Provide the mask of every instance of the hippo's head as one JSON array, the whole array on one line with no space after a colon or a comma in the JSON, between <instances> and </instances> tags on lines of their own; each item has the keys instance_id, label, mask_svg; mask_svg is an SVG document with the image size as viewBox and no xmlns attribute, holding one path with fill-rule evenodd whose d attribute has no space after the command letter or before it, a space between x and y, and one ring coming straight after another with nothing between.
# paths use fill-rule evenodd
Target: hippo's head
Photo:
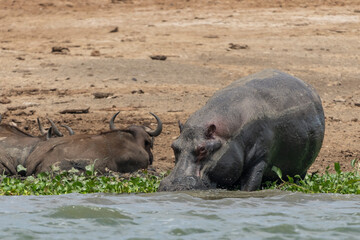
<instances>
[{"instance_id":1,"label":"hippo's head","mask_svg":"<svg viewBox=\"0 0 360 240\"><path fill-rule=\"evenodd\" d=\"M233 146L233 141L221 133L220 129L213 123L206 124L205 126L197 126L183 125L179 123L180 131L180 136L173 142L172 146L175 156L175 167L169 176L162 180L159 189L161 191L177 191L195 189L206 189L218 187L224 187L233 186L237 181L241 174L243 166L243 161L242 152L238 148Z\"/></svg>"}]
</instances>

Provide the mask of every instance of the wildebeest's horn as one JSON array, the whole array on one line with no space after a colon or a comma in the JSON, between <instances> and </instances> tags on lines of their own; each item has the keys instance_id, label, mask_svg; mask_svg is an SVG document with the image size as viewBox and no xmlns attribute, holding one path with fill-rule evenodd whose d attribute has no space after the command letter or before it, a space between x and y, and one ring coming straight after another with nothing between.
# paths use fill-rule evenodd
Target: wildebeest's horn
<instances>
[{"instance_id":1,"label":"wildebeest's horn","mask_svg":"<svg viewBox=\"0 0 360 240\"><path fill-rule=\"evenodd\" d=\"M110 122L110 130L116 130L115 126L114 125L114 121L116 117L120 112L120 111L116 113L115 113L111 119Z\"/></svg>"},{"instance_id":2,"label":"wildebeest's horn","mask_svg":"<svg viewBox=\"0 0 360 240\"><path fill-rule=\"evenodd\" d=\"M54 128L50 127L47 132L46 136L46 140L50 139L52 135L53 129Z\"/></svg>"},{"instance_id":3,"label":"wildebeest's horn","mask_svg":"<svg viewBox=\"0 0 360 240\"><path fill-rule=\"evenodd\" d=\"M69 133L69 135L74 135L74 131L71 129L72 128L66 125L60 125L63 127L67 129Z\"/></svg>"},{"instance_id":4,"label":"wildebeest's horn","mask_svg":"<svg viewBox=\"0 0 360 240\"><path fill-rule=\"evenodd\" d=\"M43 126L42 126L39 118L37 118L37 121L39 129L41 134L44 135L47 133L44 129Z\"/></svg>"},{"instance_id":5,"label":"wildebeest's horn","mask_svg":"<svg viewBox=\"0 0 360 240\"><path fill-rule=\"evenodd\" d=\"M56 134L57 136L62 137L63 137L63 135L58 129L55 124L51 119L47 118L50 123L51 123L52 127L52 132Z\"/></svg>"},{"instance_id":6,"label":"wildebeest's horn","mask_svg":"<svg viewBox=\"0 0 360 240\"><path fill-rule=\"evenodd\" d=\"M160 135L160 134L162 131L162 123L158 116L157 116L153 113L150 112L150 114L154 116L157 121L157 127L154 131L146 130L147 133L151 136L155 137L159 135Z\"/></svg>"}]
</instances>

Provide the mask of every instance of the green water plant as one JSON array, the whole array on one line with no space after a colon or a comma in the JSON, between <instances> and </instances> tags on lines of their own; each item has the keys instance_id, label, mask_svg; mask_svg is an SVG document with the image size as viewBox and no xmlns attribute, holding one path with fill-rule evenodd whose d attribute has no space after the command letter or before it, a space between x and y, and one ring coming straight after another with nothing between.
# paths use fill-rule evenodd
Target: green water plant
<instances>
[{"instance_id":1,"label":"green water plant","mask_svg":"<svg viewBox=\"0 0 360 240\"><path fill-rule=\"evenodd\" d=\"M98 174L91 165L86 167L86 171L83 172L73 169L69 171L60 171L56 169L49 173L41 173L35 176L22 177L16 176L17 177L1 176L0 189L0 195L55 195L73 193L151 193L157 191L162 175L157 175L151 174L147 171L141 171L131 174L108 173L105 175Z\"/></svg>"},{"instance_id":2,"label":"green water plant","mask_svg":"<svg viewBox=\"0 0 360 240\"><path fill-rule=\"evenodd\" d=\"M308 174L302 179L299 175L293 176L295 177L286 176L286 180L283 179L282 173L280 169L274 166L272 170L279 176L280 181L270 182L265 183L263 187L265 189L278 189L288 191L308 193L329 193L352 194L360 194L360 163L357 162L357 159L353 159L351 163L353 168L353 170L349 172L345 172L341 171L341 167L338 162L334 163L334 167L335 173L329 173L329 165L324 174L321 175L317 173L312 174Z\"/></svg>"},{"instance_id":3,"label":"green water plant","mask_svg":"<svg viewBox=\"0 0 360 240\"><path fill-rule=\"evenodd\" d=\"M130 174L122 174L111 172L104 174L100 174L94 170L94 165L88 165L85 171L81 172L75 169L68 171L61 171L57 168L53 168L51 172L47 173L41 173L35 176L22 177L18 176L9 177L4 175L0 176L0 195L55 195L73 193L149 193L157 192L160 182L166 174L159 174L154 171L147 171L145 170ZM306 175L303 179L298 175L293 177L286 176L285 179L282 175L282 171L277 167L273 167L273 171L277 174L280 180L273 182L267 182L263 185L263 189L278 189L286 191L309 193L329 193L352 194L360 194L360 164L355 158L352 162L353 170L349 172L343 172L339 163L334 164L335 173L330 173L328 166L324 174L315 173ZM17 169L26 172L26 168L21 166Z\"/></svg>"}]
</instances>

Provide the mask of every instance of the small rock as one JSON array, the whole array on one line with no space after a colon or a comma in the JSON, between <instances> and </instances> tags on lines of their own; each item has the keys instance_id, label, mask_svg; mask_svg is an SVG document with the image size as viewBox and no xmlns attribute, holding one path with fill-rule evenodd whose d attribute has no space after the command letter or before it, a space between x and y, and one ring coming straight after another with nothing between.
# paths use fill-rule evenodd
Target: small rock
<instances>
[{"instance_id":1,"label":"small rock","mask_svg":"<svg viewBox=\"0 0 360 240\"><path fill-rule=\"evenodd\" d=\"M134 94L136 93L140 94L144 94L144 91L140 89L141 90L134 90L130 93Z\"/></svg>"},{"instance_id":2,"label":"small rock","mask_svg":"<svg viewBox=\"0 0 360 240\"><path fill-rule=\"evenodd\" d=\"M239 45L241 44L237 44L229 43L229 48L232 49L236 50L243 49L249 49L249 46L245 44Z\"/></svg>"},{"instance_id":3,"label":"small rock","mask_svg":"<svg viewBox=\"0 0 360 240\"><path fill-rule=\"evenodd\" d=\"M206 35L202 37L207 38L213 39L218 38L220 37L217 35Z\"/></svg>"},{"instance_id":4,"label":"small rock","mask_svg":"<svg viewBox=\"0 0 360 240\"><path fill-rule=\"evenodd\" d=\"M3 104L7 104L11 103L11 100L5 97L4 97L0 99L0 103Z\"/></svg>"},{"instance_id":5,"label":"small rock","mask_svg":"<svg viewBox=\"0 0 360 240\"><path fill-rule=\"evenodd\" d=\"M351 121L354 122L358 122L358 118L352 118Z\"/></svg>"},{"instance_id":6,"label":"small rock","mask_svg":"<svg viewBox=\"0 0 360 240\"><path fill-rule=\"evenodd\" d=\"M33 115L36 111L34 110L30 110L28 111L19 111L12 113L12 115L17 116L29 116Z\"/></svg>"},{"instance_id":7,"label":"small rock","mask_svg":"<svg viewBox=\"0 0 360 240\"><path fill-rule=\"evenodd\" d=\"M116 27L109 32L109 33L113 33L118 32L118 27Z\"/></svg>"},{"instance_id":8,"label":"small rock","mask_svg":"<svg viewBox=\"0 0 360 240\"><path fill-rule=\"evenodd\" d=\"M11 111L20 110L18 109L22 110L27 108L27 106L13 106L11 107L7 107L7 110Z\"/></svg>"},{"instance_id":9,"label":"small rock","mask_svg":"<svg viewBox=\"0 0 360 240\"><path fill-rule=\"evenodd\" d=\"M343 84L341 82L337 81L335 82L333 82L326 85L328 86L340 86Z\"/></svg>"},{"instance_id":10,"label":"small rock","mask_svg":"<svg viewBox=\"0 0 360 240\"><path fill-rule=\"evenodd\" d=\"M360 107L360 102L355 102L354 105L358 107Z\"/></svg>"},{"instance_id":11,"label":"small rock","mask_svg":"<svg viewBox=\"0 0 360 240\"><path fill-rule=\"evenodd\" d=\"M93 93L93 94L96 100L97 99L106 98L113 95L113 93L109 93L95 92L97 93Z\"/></svg>"},{"instance_id":12,"label":"small rock","mask_svg":"<svg viewBox=\"0 0 360 240\"><path fill-rule=\"evenodd\" d=\"M96 50L95 50L93 51L92 51L90 55L96 57L100 56L100 51Z\"/></svg>"},{"instance_id":13,"label":"small rock","mask_svg":"<svg viewBox=\"0 0 360 240\"><path fill-rule=\"evenodd\" d=\"M52 47L52 53L63 54L68 54L70 52L69 48L59 46L56 46Z\"/></svg>"},{"instance_id":14,"label":"small rock","mask_svg":"<svg viewBox=\"0 0 360 240\"><path fill-rule=\"evenodd\" d=\"M335 102L342 103L346 102L346 99L342 98L341 96L337 96L333 101Z\"/></svg>"},{"instance_id":15,"label":"small rock","mask_svg":"<svg viewBox=\"0 0 360 240\"><path fill-rule=\"evenodd\" d=\"M134 77L130 80L135 81L136 81L138 80Z\"/></svg>"},{"instance_id":16,"label":"small rock","mask_svg":"<svg viewBox=\"0 0 360 240\"><path fill-rule=\"evenodd\" d=\"M86 108L72 109L66 109L59 112L61 114L84 114L89 113L89 111L90 107Z\"/></svg>"},{"instance_id":17,"label":"small rock","mask_svg":"<svg viewBox=\"0 0 360 240\"><path fill-rule=\"evenodd\" d=\"M11 126L17 127L17 124L16 123L12 121L12 122L9 123L10 127Z\"/></svg>"},{"instance_id":18,"label":"small rock","mask_svg":"<svg viewBox=\"0 0 360 240\"><path fill-rule=\"evenodd\" d=\"M342 119L331 117L333 116L329 116L328 118L330 122L340 122L341 120Z\"/></svg>"},{"instance_id":19,"label":"small rock","mask_svg":"<svg viewBox=\"0 0 360 240\"><path fill-rule=\"evenodd\" d=\"M153 60L158 60L165 61L167 58L167 56L163 55L153 55L149 57Z\"/></svg>"}]
</instances>

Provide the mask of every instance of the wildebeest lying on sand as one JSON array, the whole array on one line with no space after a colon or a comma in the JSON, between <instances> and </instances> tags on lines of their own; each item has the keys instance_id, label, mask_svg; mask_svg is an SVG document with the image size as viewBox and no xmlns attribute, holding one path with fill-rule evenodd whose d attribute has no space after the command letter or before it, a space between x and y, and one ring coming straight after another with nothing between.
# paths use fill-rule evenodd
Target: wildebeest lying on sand
<instances>
[{"instance_id":1,"label":"wildebeest lying on sand","mask_svg":"<svg viewBox=\"0 0 360 240\"><path fill-rule=\"evenodd\" d=\"M39 119L37 119L41 135L35 136L29 134L12 125L0 123L0 127L0 174L13 175L17 173L16 169L18 165L24 165L24 161L35 148L39 142L45 141L52 137L60 137L64 135L58 130L53 121L49 120L52 126L47 133L45 130L44 131ZM0 121L1 123L2 118L0 114ZM71 130L67 125L66 128Z\"/></svg>"},{"instance_id":2,"label":"wildebeest lying on sand","mask_svg":"<svg viewBox=\"0 0 360 240\"><path fill-rule=\"evenodd\" d=\"M155 130L142 126L130 126L123 130L116 129L114 125L114 121L119 112L110 119L110 131L102 133L98 135L88 135L84 134L51 139L45 142L39 143L36 148L26 160L24 165L27 169L27 175L36 174L51 171L52 166L56 166L63 170L69 170L73 168L80 170L85 170L86 165L94 164L95 170L103 173L109 170L119 172L132 172L141 169L147 168L149 164L152 164L153 158L151 151L153 144L153 138L159 135L162 130L162 122L155 114L151 113L157 121L157 127Z\"/></svg>"},{"instance_id":3,"label":"wildebeest lying on sand","mask_svg":"<svg viewBox=\"0 0 360 240\"><path fill-rule=\"evenodd\" d=\"M173 142L172 146L175 156L175 167L171 174L161 182L159 190L168 191L196 189L203 189L215 187L231 188L239 185L241 190L250 191L258 189L264 181L277 179L277 175L272 170L273 165L280 168L284 176L305 175L307 170L316 158L321 147L324 135L324 114L320 98L313 88L299 79L277 70L265 70L265 71L239 79L227 87L215 93L205 106L190 116L184 125L179 124L181 133L178 139Z\"/></svg>"}]
</instances>

